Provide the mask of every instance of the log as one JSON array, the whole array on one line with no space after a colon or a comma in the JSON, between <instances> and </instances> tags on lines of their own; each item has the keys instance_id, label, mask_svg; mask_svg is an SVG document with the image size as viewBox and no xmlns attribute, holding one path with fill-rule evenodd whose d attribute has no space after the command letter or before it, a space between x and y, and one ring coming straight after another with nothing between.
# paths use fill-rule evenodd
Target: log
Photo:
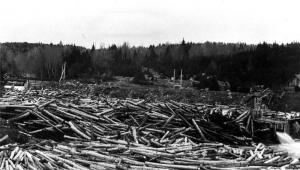
<instances>
[{"instance_id":1,"label":"log","mask_svg":"<svg viewBox=\"0 0 300 170\"><path fill-rule=\"evenodd\" d=\"M75 127L72 121L69 121L68 123L70 127L75 133L88 140L91 140L91 138L79 130Z\"/></svg>"},{"instance_id":2,"label":"log","mask_svg":"<svg viewBox=\"0 0 300 170\"><path fill-rule=\"evenodd\" d=\"M0 144L8 139L10 137L8 135L4 135L4 136L0 138Z\"/></svg>"},{"instance_id":3,"label":"log","mask_svg":"<svg viewBox=\"0 0 300 170\"><path fill-rule=\"evenodd\" d=\"M156 163L150 162L146 162L144 163L148 166L156 167L171 168L180 169L193 170L197 170L201 167L196 166L178 165L166 164Z\"/></svg>"},{"instance_id":4,"label":"log","mask_svg":"<svg viewBox=\"0 0 300 170\"><path fill-rule=\"evenodd\" d=\"M197 123L193 118L192 121L194 125L202 139L202 140L207 141L207 140L202 132L200 128L197 124Z\"/></svg>"}]
</instances>

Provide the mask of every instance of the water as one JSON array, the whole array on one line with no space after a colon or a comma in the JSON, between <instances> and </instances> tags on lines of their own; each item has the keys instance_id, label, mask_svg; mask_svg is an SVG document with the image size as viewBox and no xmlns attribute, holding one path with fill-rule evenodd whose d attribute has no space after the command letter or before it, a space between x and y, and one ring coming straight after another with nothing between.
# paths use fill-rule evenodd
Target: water
<instances>
[{"instance_id":1,"label":"water","mask_svg":"<svg viewBox=\"0 0 300 170\"><path fill-rule=\"evenodd\" d=\"M291 136L286 133L278 132L276 132L276 134L280 143L283 144L290 144L295 143L295 141L294 138L293 140Z\"/></svg>"},{"instance_id":2,"label":"water","mask_svg":"<svg viewBox=\"0 0 300 170\"><path fill-rule=\"evenodd\" d=\"M280 146L279 144L278 147L279 150L288 152L289 156L290 156L295 159L299 159L300 157L300 142L296 142L291 136L285 133L277 132L276 133L277 137L280 142Z\"/></svg>"}]
</instances>

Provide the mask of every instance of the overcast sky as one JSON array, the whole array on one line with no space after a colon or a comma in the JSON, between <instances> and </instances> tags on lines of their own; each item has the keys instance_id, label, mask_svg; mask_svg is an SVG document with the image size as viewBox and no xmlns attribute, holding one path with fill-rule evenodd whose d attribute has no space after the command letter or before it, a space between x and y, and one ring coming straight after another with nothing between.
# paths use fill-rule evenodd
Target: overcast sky
<instances>
[{"instance_id":1,"label":"overcast sky","mask_svg":"<svg viewBox=\"0 0 300 170\"><path fill-rule=\"evenodd\" d=\"M94 43L99 47L101 44L108 45L113 43L120 44L127 41L131 45L145 45L169 42L180 42L184 37L186 41L201 42L209 41L226 42L235 42L258 43L264 41L282 43L296 41L300 40L300 0L0 0L0 42L30 42L57 43L61 40L64 44L69 43L74 43L78 45L89 47Z\"/></svg>"}]
</instances>

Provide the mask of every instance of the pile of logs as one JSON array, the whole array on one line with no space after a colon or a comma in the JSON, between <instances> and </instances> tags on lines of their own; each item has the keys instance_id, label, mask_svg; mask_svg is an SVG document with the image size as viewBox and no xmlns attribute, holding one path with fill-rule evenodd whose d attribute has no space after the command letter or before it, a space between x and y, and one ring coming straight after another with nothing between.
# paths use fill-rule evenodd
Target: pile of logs
<instances>
[{"instance_id":1,"label":"pile of logs","mask_svg":"<svg viewBox=\"0 0 300 170\"><path fill-rule=\"evenodd\" d=\"M237 169L264 169L275 168L296 169L300 168L299 160L291 158L286 152L276 151L261 144L249 147L243 147L235 148L219 143L201 143L197 144L189 142L186 138L180 138L176 144L172 144L167 147L151 147L140 144L119 140L105 139L98 141L85 142L83 141L66 142L59 143L49 140L47 140L32 144L19 145L13 144L5 145L0 147L0 169L16 169L20 170L27 169L64 169L73 170L78 169L82 170L95 169L147 169L151 170L166 169L187 169L191 170L204 169L216 169L220 170Z\"/></svg>"},{"instance_id":2,"label":"pile of logs","mask_svg":"<svg viewBox=\"0 0 300 170\"><path fill-rule=\"evenodd\" d=\"M142 100L129 99L123 100L108 98L102 98L94 99L86 98L62 97L56 92L48 93L46 98L35 98L30 95L25 95L14 98L10 101L0 105L1 118L12 124L23 134L34 137L58 140L94 140L103 138L110 139L119 139L149 146L162 147L175 143L178 138L185 137L190 141L195 143L213 141L217 141L225 143L241 145L251 145L252 118L248 109L242 107L216 106L201 104L193 104L179 103L174 101L153 103ZM72 94L63 93L66 96L72 96ZM49 94L54 94L58 97L53 97Z\"/></svg>"},{"instance_id":3,"label":"pile of logs","mask_svg":"<svg viewBox=\"0 0 300 170\"><path fill-rule=\"evenodd\" d=\"M166 102L151 102L140 99L128 99L124 100L101 97L88 97L69 90L46 90L30 91L25 93L9 92L0 99L0 119L13 128L18 129L19 133L29 138L29 142L21 144L12 143L1 146L1 143L10 137L6 135L0 137L0 169L68 169L72 170L79 169L162 169L230 169L234 167L244 167L254 169L259 169L271 167L286 167L297 168L298 162L289 157L287 153L274 150L261 144L256 145L252 142L251 135L253 131L253 120L249 110L245 107L198 104L189 104L172 101Z\"/></svg>"}]
</instances>

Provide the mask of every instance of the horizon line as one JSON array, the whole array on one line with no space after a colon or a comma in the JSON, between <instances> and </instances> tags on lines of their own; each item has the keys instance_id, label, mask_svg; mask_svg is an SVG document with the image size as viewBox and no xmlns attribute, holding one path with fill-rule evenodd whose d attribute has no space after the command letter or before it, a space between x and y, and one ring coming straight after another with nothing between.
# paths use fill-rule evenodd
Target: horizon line
<instances>
[{"instance_id":1,"label":"horizon line","mask_svg":"<svg viewBox=\"0 0 300 170\"><path fill-rule=\"evenodd\" d=\"M95 48L95 49L106 48L110 47L111 46L116 45L117 47L121 47L122 45L127 44L129 48L130 47L141 47L148 48L151 46L168 45L172 45L181 44L181 43L184 39L185 43L188 43L197 44L214 43L233 44L243 44L251 46L253 45L254 46L265 43L270 45L274 44L281 45L295 44L300 43L300 41L296 41L296 40L288 42L282 42L280 43L276 41L272 42L264 41L260 41L256 43L250 43L239 41L234 42L218 41L209 41L209 40L198 42L192 41L188 41L183 38L181 41L175 42L167 42L169 41L157 43L152 43L148 45L142 45L144 44L136 45L132 45L127 41L125 41L121 43L114 43L108 44L108 45L103 42L97 43L94 42L89 45L90 46L84 45L79 44L81 43L77 43L77 44L73 42L69 43L65 43L62 41L56 43L54 42L40 42L20 41L10 41L0 42L0 44L11 43L19 43L38 44L42 44L49 45L51 44L56 45L60 45L61 42L63 46L64 45L70 45L70 46L74 45L78 47L82 47L87 49L91 49L94 44ZM101 46L97 46L98 43Z\"/></svg>"}]
</instances>

